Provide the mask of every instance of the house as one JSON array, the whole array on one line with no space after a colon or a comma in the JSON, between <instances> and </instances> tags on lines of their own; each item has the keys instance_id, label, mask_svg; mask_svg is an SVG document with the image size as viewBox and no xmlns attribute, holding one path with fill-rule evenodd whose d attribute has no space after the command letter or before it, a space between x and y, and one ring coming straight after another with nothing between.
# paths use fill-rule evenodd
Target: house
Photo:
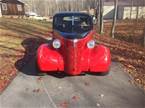
<instances>
[{"instance_id":1,"label":"house","mask_svg":"<svg viewBox=\"0 0 145 108\"><path fill-rule=\"evenodd\" d=\"M137 10L138 12L138 18L145 18L145 4L143 3L134 2L132 3L125 1L120 1L118 4L117 19L129 19L127 18L135 19L137 16ZM114 10L114 2L108 1L109 2L104 2L104 11L103 16L104 14L104 19L111 19L113 18Z\"/></svg>"},{"instance_id":2,"label":"house","mask_svg":"<svg viewBox=\"0 0 145 108\"><path fill-rule=\"evenodd\" d=\"M17 0L0 0L0 16L7 15L24 15L25 13L24 7L24 3Z\"/></svg>"}]
</instances>

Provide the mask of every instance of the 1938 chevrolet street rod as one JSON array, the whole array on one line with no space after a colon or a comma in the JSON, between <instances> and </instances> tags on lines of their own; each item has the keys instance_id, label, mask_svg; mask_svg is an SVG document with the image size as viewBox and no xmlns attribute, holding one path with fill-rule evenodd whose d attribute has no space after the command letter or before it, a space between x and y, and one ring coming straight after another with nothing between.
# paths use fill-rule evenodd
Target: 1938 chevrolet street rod
<instances>
[{"instance_id":1,"label":"1938 chevrolet street rod","mask_svg":"<svg viewBox=\"0 0 145 108\"><path fill-rule=\"evenodd\" d=\"M70 75L78 75L82 73L82 72L99 73L108 73L108 72L110 68L111 59L110 50L106 47L102 45L97 45L95 44L94 35L96 34L93 29L93 24L92 17L87 14L83 13L75 12L67 12L63 13L57 13L53 18L53 38L51 42L49 43L43 44L38 48L37 53L37 65L39 69L42 73L48 73L56 71L59 71L64 72Z\"/></svg>"}]
</instances>

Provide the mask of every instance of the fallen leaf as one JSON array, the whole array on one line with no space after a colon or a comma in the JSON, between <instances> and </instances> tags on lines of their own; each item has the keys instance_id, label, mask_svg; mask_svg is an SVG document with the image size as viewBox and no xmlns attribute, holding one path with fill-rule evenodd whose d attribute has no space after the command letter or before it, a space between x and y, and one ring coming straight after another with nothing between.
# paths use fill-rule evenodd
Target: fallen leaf
<instances>
[{"instance_id":1,"label":"fallen leaf","mask_svg":"<svg viewBox=\"0 0 145 108\"><path fill-rule=\"evenodd\" d=\"M68 104L69 106L68 102L65 101L59 104L61 105L58 105L62 108L68 108Z\"/></svg>"},{"instance_id":2,"label":"fallen leaf","mask_svg":"<svg viewBox=\"0 0 145 108\"><path fill-rule=\"evenodd\" d=\"M40 81L42 80L42 77L38 77L37 80Z\"/></svg>"},{"instance_id":3,"label":"fallen leaf","mask_svg":"<svg viewBox=\"0 0 145 108\"><path fill-rule=\"evenodd\" d=\"M80 97L78 96L73 96L72 99L76 101L80 99Z\"/></svg>"},{"instance_id":4,"label":"fallen leaf","mask_svg":"<svg viewBox=\"0 0 145 108\"><path fill-rule=\"evenodd\" d=\"M91 84L87 82L83 83L86 85L84 86L89 86Z\"/></svg>"},{"instance_id":5,"label":"fallen leaf","mask_svg":"<svg viewBox=\"0 0 145 108\"><path fill-rule=\"evenodd\" d=\"M35 93L39 93L40 91L39 87L38 89L34 89L33 92Z\"/></svg>"}]
</instances>

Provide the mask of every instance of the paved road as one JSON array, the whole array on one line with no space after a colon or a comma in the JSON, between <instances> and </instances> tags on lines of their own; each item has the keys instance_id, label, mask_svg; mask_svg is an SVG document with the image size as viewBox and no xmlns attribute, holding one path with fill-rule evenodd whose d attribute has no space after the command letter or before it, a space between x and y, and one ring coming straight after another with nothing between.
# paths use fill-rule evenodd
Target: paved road
<instances>
[{"instance_id":1,"label":"paved road","mask_svg":"<svg viewBox=\"0 0 145 108\"><path fill-rule=\"evenodd\" d=\"M145 108L145 95L143 91L130 83L130 79L128 75L124 70L122 65L118 63L112 63L110 74L106 76L102 76L90 75L70 77L58 78L58 76L47 75L45 76L35 76L30 73L35 73L35 69L33 66L33 62L32 64L28 64L18 75L13 81L8 88L4 91L0 97L0 108Z\"/></svg>"}]
</instances>

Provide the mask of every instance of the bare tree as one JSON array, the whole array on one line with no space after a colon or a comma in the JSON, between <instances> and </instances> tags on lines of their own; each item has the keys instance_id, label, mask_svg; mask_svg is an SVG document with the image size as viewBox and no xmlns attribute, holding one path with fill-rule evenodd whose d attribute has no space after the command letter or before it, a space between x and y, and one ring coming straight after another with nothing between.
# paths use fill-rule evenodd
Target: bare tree
<instances>
[{"instance_id":1,"label":"bare tree","mask_svg":"<svg viewBox=\"0 0 145 108\"><path fill-rule=\"evenodd\" d=\"M133 5L133 0L131 0L131 4L130 15L130 19L132 19L132 15Z\"/></svg>"},{"instance_id":2,"label":"bare tree","mask_svg":"<svg viewBox=\"0 0 145 108\"><path fill-rule=\"evenodd\" d=\"M98 12L97 10L98 14L98 23L99 33L102 34L103 34L103 25L104 27L103 22L103 1L102 0L98 0L98 10L97 8Z\"/></svg>"},{"instance_id":3,"label":"bare tree","mask_svg":"<svg viewBox=\"0 0 145 108\"><path fill-rule=\"evenodd\" d=\"M144 29L144 49L145 47L145 27Z\"/></svg>"},{"instance_id":4,"label":"bare tree","mask_svg":"<svg viewBox=\"0 0 145 108\"><path fill-rule=\"evenodd\" d=\"M20 0L22 1L26 4L24 5L27 6L25 9L30 12L30 11L35 12L43 16L53 15L57 12L62 11L87 11L88 7L92 8L96 8L97 7L96 5L98 1L98 0ZM99 0L100 2L100 9L101 7L102 0Z\"/></svg>"},{"instance_id":5,"label":"bare tree","mask_svg":"<svg viewBox=\"0 0 145 108\"><path fill-rule=\"evenodd\" d=\"M137 3L136 12L136 20L138 23L139 13L139 5ZM138 2L139 2L139 1L138 0Z\"/></svg>"},{"instance_id":6,"label":"bare tree","mask_svg":"<svg viewBox=\"0 0 145 108\"><path fill-rule=\"evenodd\" d=\"M101 0L98 0L98 4L97 8L98 7L97 11L98 17L97 15L98 22L98 27L100 32L100 4Z\"/></svg>"},{"instance_id":7,"label":"bare tree","mask_svg":"<svg viewBox=\"0 0 145 108\"><path fill-rule=\"evenodd\" d=\"M104 33L103 30L104 25L103 20L103 0L101 0L100 5L100 33L103 34Z\"/></svg>"},{"instance_id":8,"label":"bare tree","mask_svg":"<svg viewBox=\"0 0 145 108\"><path fill-rule=\"evenodd\" d=\"M118 5L118 0L114 0L114 14L112 27L111 34L112 38L116 37L114 36L115 30L116 21L117 17Z\"/></svg>"}]
</instances>

